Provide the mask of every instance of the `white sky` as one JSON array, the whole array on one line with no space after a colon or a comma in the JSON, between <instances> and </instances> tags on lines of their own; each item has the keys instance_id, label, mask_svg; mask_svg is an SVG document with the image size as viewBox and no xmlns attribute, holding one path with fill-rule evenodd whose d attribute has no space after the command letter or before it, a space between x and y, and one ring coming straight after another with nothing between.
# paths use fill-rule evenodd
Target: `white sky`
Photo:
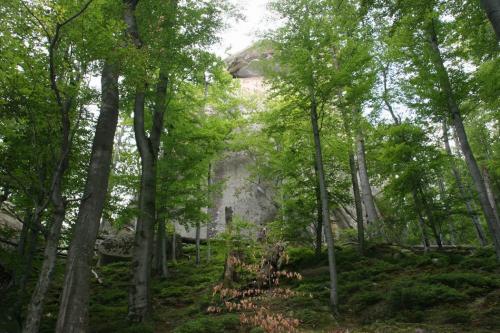
<instances>
[{"instance_id":1,"label":"white sky","mask_svg":"<svg viewBox=\"0 0 500 333\"><path fill-rule=\"evenodd\" d=\"M222 40L221 42L213 47L213 52L223 58L236 53L248 47L258 40L261 33L274 26L273 22L269 18L269 12L266 7L270 0L232 0L232 3L236 5L244 16L244 20L235 22L235 20L230 21L230 27L220 35Z\"/></svg>"}]
</instances>

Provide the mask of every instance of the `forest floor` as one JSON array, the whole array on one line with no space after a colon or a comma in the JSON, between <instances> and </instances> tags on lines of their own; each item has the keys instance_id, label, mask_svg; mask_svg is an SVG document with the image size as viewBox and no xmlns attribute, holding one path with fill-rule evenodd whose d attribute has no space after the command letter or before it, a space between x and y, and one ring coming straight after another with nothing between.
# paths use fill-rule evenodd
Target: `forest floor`
<instances>
[{"instance_id":1,"label":"forest floor","mask_svg":"<svg viewBox=\"0 0 500 333\"><path fill-rule=\"evenodd\" d=\"M414 333L447 332L500 332L500 265L496 262L493 251L481 249L471 252L465 251L420 253L389 246L371 246L364 257L359 256L353 247L338 247L337 252L340 315L334 318L328 306L328 271L326 253L316 257L313 252L304 248L290 248L287 270L301 273L302 279L283 280L281 287L291 289L294 295L286 298L272 297L262 297L254 302L263 303L270 313L281 313L284 317L299 319L298 332L410 332ZM178 333L265 332L260 328L240 324L240 312L209 313L206 308L221 301L213 296L213 287L221 281L224 263L224 252L222 248L212 248L213 255L210 263L203 262L199 267L194 265L194 247L186 246L182 260L169 265L169 277L163 281L155 280L153 287L154 326L131 325L126 321L129 275L129 265L126 261L97 268L102 284L93 277L90 313L91 333L126 333L171 332ZM53 332L57 311L57 303L63 276L63 268L59 266L44 316L41 332ZM1 301L0 311L9 306L8 302Z\"/></svg>"}]
</instances>

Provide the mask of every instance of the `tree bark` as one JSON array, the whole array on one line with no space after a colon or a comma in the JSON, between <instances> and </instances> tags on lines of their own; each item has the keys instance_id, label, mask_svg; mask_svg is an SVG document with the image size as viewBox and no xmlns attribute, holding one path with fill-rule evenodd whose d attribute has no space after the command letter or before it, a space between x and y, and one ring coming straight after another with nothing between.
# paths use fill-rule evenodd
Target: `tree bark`
<instances>
[{"instance_id":1,"label":"tree bark","mask_svg":"<svg viewBox=\"0 0 500 333\"><path fill-rule=\"evenodd\" d=\"M145 92L139 87L136 93L134 112L134 131L137 145L141 159L141 179L139 201L139 214L137 222L132 262L133 274L132 285L129 295L129 320L137 322L143 322L151 319L151 297L150 293L151 281L151 269L152 251L154 239L154 228L156 213L156 170L161 136L164 125L164 115L166 107L166 92L168 84L168 77L164 72L160 72L159 80L157 84L155 106L153 114L153 122L150 137L148 138L145 131L144 120Z\"/></svg>"},{"instance_id":2,"label":"tree bark","mask_svg":"<svg viewBox=\"0 0 500 333\"><path fill-rule=\"evenodd\" d=\"M227 247L227 251L225 261L223 276L223 284L226 288L230 288L235 280L236 271L235 270L236 266L236 262L239 258L239 254L234 250L232 240L231 238L232 234L233 210L232 207L225 207L225 219L226 231L228 232L229 236Z\"/></svg>"},{"instance_id":3,"label":"tree bark","mask_svg":"<svg viewBox=\"0 0 500 333\"><path fill-rule=\"evenodd\" d=\"M62 194L61 184L63 173L57 172L57 179L52 198L54 208L53 219L49 231L44 252L44 258L37 282L28 307L26 319L22 331L24 333L38 333L44 306L45 298L51 283L57 255L57 249L61 232L62 225L65 218L66 209Z\"/></svg>"},{"instance_id":4,"label":"tree bark","mask_svg":"<svg viewBox=\"0 0 500 333\"><path fill-rule=\"evenodd\" d=\"M177 262L177 258L176 237L175 222L173 222L173 226L172 243L171 249L172 253L172 261L175 265Z\"/></svg>"},{"instance_id":5,"label":"tree bark","mask_svg":"<svg viewBox=\"0 0 500 333\"><path fill-rule=\"evenodd\" d=\"M490 175L488 170L486 166L483 166L482 170L483 170L482 174L483 176L486 189L488 198L493 210L495 216L498 222L500 220L498 212L497 207L496 201L497 202L491 181Z\"/></svg>"},{"instance_id":6,"label":"tree bark","mask_svg":"<svg viewBox=\"0 0 500 333\"><path fill-rule=\"evenodd\" d=\"M195 260L195 264L198 265L200 264L200 238L201 226L200 222L197 222L196 225L195 238L196 256Z\"/></svg>"},{"instance_id":7,"label":"tree bark","mask_svg":"<svg viewBox=\"0 0 500 333\"><path fill-rule=\"evenodd\" d=\"M156 254L156 270L158 275L163 279L168 276L168 269L166 263L166 238L165 221L163 217L158 220L157 236L156 249L157 249Z\"/></svg>"},{"instance_id":8,"label":"tree bark","mask_svg":"<svg viewBox=\"0 0 500 333\"><path fill-rule=\"evenodd\" d=\"M461 197L465 204L467 213L471 220L475 231L481 245L482 246L486 246L487 244L486 236L485 235L478 216L473 208L473 204L472 200L468 194L463 183L461 174L454 163L451 163L451 167L453 175ZM448 132L448 127L445 120L443 122L443 138L447 154L452 158L454 157L451 148L449 141Z\"/></svg>"},{"instance_id":9,"label":"tree bark","mask_svg":"<svg viewBox=\"0 0 500 333\"><path fill-rule=\"evenodd\" d=\"M316 220L316 230L315 253L317 256L321 255L322 245L322 237L323 233L322 231L323 227L322 218L322 214L321 197L319 183L318 179L316 179L315 193L316 197L316 207L317 213ZM316 166L315 169L316 171ZM317 170L316 173L317 175Z\"/></svg>"},{"instance_id":10,"label":"tree bark","mask_svg":"<svg viewBox=\"0 0 500 333\"><path fill-rule=\"evenodd\" d=\"M485 11L489 20L490 20L497 37L497 40L500 40L500 1L498 0L480 0L481 5Z\"/></svg>"},{"instance_id":11,"label":"tree bark","mask_svg":"<svg viewBox=\"0 0 500 333\"><path fill-rule=\"evenodd\" d=\"M211 238L212 216L212 198L211 194L212 180L212 175L211 177L212 169L211 165L210 163L208 167L207 184L207 192L208 202L207 213L208 217L207 224L206 236L207 244L207 262L210 262L211 258L211 244L210 240Z\"/></svg>"},{"instance_id":12,"label":"tree bark","mask_svg":"<svg viewBox=\"0 0 500 333\"><path fill-rule=\"evenodd\" d=\"M364 139L361 133L357 134L357 157L359 172L359 177L361 188L362 195L367 217L367 223L369 224L376 223L378 219L376 209L372 192L368 175L366 163L365 152Z\"/></svg>"},{"instance_id":13,"label":"tree bark","mask_svg":"<svg viewBox=\"0 0 500 333\"><path fill-rule=\"evenodd\" d=\"M361 198L358 177L358 167L357 167L353 151L353 141L352 137L353 135L350 123L345 111L342 111L342 117L344 130L346 135L349 146L349 151L348 155L351 180L353 191L353 195L356 213L356 218L358 241L358 251L361 256L364 252L364 222L363 215L362 202ZM391 107L391 115L393 113Z\"/></svg>"},{"instance_id":14,"label":"tree bark","mask_svg":"<svg viewBox=\"0 0 500 333\"><path fill-rule=\"evenodd\" d=\"M389 98L389 90L387 84L387 77L389 69L389 65L385 66L382 68L383 80L383 89L384 87L383 96L383 100L387 108L390 113L393 120L396 125L400 125L401 121L400 117L396 115L393 108Z\"/></svg>"},{"instance_id":15,"label":"tree bark","mask_svg":"<svg viewBox=\"0 0 500 333\"><path fill-rule=\"evenodd\" d=\"M417 191L417 195L419 192L421 197L420 201L426 213L428 219L428 223L431 229L433 234L436 241L437 246L441 249L443 246L440 234L437 228L436 221L431 205L430 206L428 202L423 189L422 190L422 186L419 186Z\"/></svg>"},{"instance_id":16,"label":"tree bark","mask_svg":"<svg viewBox=\"0 0 500 333\"><path fill-rule=\"evenodd\" d=\"M440 197L444 204L444 211L446 215L447 216L451 216L450 208L448 202L445 185L442 175L439 175L437 181L438 179L438 184L440 195ZM457 244L457 240L455 227L453 221L448 221L448 228L450 235L450 245L455 245Z\"/></svg>"},{"instance_id":17,"label":"tree bark","mask_svg":"<svg viewBox=\"0 0 500 333\"><path fill-rule=\"evenodd\" d=\"M319 129L318 124L317 103L314 96L312 96L311 101L310 115L313 134L315 150L315 161L320 191L322 214L322 221L327 245L329 266L330 284L330 304L334 312L336 312L338 307L337 280L337 276L334 246L334 240L329 215L329 210L328 195L324 170L322 151Z\"/></svg>"},{"instance_id":18,"label":"tree bark","mask_svg":"<svg viewBox=\"0 0 500 333\"><path fill-rule=\"evenodd\" d=\"M424 249L425 252L427 252L430 246L430 244L426 230L425 226L425 222L423 217L421 213L420 202L418 198L417 191L413 189L412 194L418 218L419 226L421 231Z\"/></svg>"},{"instance_id":19,"label":"tree bark","mask_svg":"<svg viewBox=\"0 0 500 333\"><path fill-rule=\"evenodd\" d=\"M365 246L364 245L364 229L363 212L362 208L360 191L359 186L357 174L357 170L356 163L354 157L354 155L351 150L349 153L349 163L353 190L354 200L356 212L357 232L358 238L358 250L359 254L363 255Z\"/></svg>"},{"instance_id":20,"label":"tree bark","mask_svg":"<svg viewBox=\"0 0 500 333\"><path fill-rule=\"evenodd\" d=\"M68 254L64 284L59 310L56 332L61 333L88 332L88 310L90 275L95 243L106 198L112 159L114 138L118 120L119 108L118 71L117 66L106 61L103 67L101 79L102 93L102 99L101 111L96 126L84 193L80 206L76 223L74 227L73 237Z\"/></svg>"},{"instance_id":21,"label":"tree bark","mask_svg":"<svg viewBox=\"0 0 500 333\"><path fill-rule=\"evenodd\" d=\"M433 60L439 75L441 88L446 98L448 111L451 118L463 153L469 170L473 180L483 212L489 228L492 237L498 260L500 261L500 223L496 218L492 207L489 200L484 180L476 160L469 143L467 134L465 130L459 108L456 101L448 73L444 65L444 62L439 48L439 44L436 31L434 25L434 21L432 20L429 31L429 41L433 54Z\"/></svg>"},{"instance_id":22,"label":"tree bark","mask_svg":"<svg viewBox=\"0 0 500 333\"><path fill-rule=\"evenodd\" d=\"M52 85L60 111L61 119L61 142L58 160L52 178L51 190L49 190L50 198L53 208L53 219L48 232L44 254L44 258L37 282L31 298L22 332L25 333L38 333L46 295L51 283L57 255L57 250L63 222L65 218L66 208L66 203L63 194L63 179L66 171L69 165L69 155L71 147L71 123L69 115L73 102L72 96L64 101L61 99L55 78L55 72L53 61L51 63L51 78L53 81Z\"/></svg>"}]
</instances>

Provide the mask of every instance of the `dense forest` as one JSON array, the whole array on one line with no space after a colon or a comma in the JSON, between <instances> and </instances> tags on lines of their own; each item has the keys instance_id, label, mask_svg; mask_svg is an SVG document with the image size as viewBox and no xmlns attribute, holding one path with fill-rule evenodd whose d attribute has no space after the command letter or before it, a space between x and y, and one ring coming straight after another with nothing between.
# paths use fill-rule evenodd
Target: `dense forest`
<instances>
[{"instance_id":1,"label":"dense forest","mask_svg":"<svg viewBox=\"0 0 500 333\"><path fill-rule=\"evenodd\" d=\"M500 332L500 0L272 0L267 3L268 26L263 27L258 41L241 52L223 56L217 46L228 27L245 23L245 11L238 0L3 0L0 11L0 333L163 332L339 332Z\"/></svg>"}]
</instances>

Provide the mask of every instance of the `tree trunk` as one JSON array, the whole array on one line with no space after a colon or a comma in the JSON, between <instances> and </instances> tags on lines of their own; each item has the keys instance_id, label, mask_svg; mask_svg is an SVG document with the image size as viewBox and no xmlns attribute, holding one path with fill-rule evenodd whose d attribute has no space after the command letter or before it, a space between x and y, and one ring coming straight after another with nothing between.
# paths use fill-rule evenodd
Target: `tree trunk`
<instances>
[{"instance_id":1,"label":"tree trunk","mask_svg":"<svg viewBox=\"0 0 500 333\"><path fill-rule=\"evenodd\" d=\"M101 111L97 122L83 198L81 202L77 219L73 233L73 237L68 254L64 284L59 310L56 332L61 333L75 333L88 331L88 313L89 291L91 264L94 252L94 248L107 193L112 157L114 138L118 120L119 108L118 71L115 65L105 61L101 77L102 95L102 102Z\"/></svg>"},{"instance_id":2,"label":"tree trunk","mask_svg":"<svg viewBox=\"0 0 500 333\"><path fill-rule=\"evenodd\" d=\"M200 222L197 222L196 224L195 241L196 253L195 264L198 265L200 264L200 238L201 226Z\"/></svg>"},{"instance_id":3,"label":"tree trunk","mask_svg":"<svg viewBox=\"0 0 500 333\"><path fill-rule=\"evenodd\" d=\"M62 191L62 184L65 173L69 165L69 156L71 145L71 136L70 132L71 126L69 115L72 105L72 98L62 101L58 93L57 89L53 87L60 110L61 116L61 143L58 161L52 177L52 183L50 193L50 198L53 208L53 220L48 232L44 254L44 258L35 289L32 294L31 300L29 304L25 321L22 332L25 333L37 333L39 329L45 298L51 283L56 260L57 252L62 225L65 218L66 206Z\"/></svg>"},{"instance_id":4,"label":"tree trunk","mask_svg":"<svg viewBox=\"0 0 500 333\"><path fill-rule=\"evenodd\" d=\"M358 239L358 251L361 256L364 252L364 222L363 215L362 202L361 198L358 177L358 167L357 167L353 151L353 142L352 137L353 135L348 117L347 118L346 112L342 111L342 115L343 125L345 132L349 145L349 153L348 153L350 173L351 175L351 180L353 191L353 195L356 213L356 219ZM393 113L391 107L391 115Z\"/></svg>"},{"instance_id":5,"label":"tree trunk","mask_svg":"<svg viewBox=\"0 0 500 333\"><path fill-rule=\"evenodd\" d=\"M368 175L365 156L365 152L364 139L360 132L357 136L357 157L359 172L359 178L360 182L363 201L365 208L367 216L367 223L370 224L377 222L378 217L377 216L376 209L372 192Z\"/></svg>"},{"instance_id":6,"label":"tree trunk","mask_svg":"<svg viewBox=\"0 0 500 333\"><path fill-rule=\"evenodd\" d=\"M166 107L166 92L168 84L168 76L161 70L156 89L155 107L153 114L153 121L149 139L145 131L144 115L145 97L144 89L139 87L136 92L134 111L134 131L137 145L141 159L141 179L139 201L139 214L137 222L132 263L133 277L129 297L129 320L137 322L143 322L151 319L151 297L150 293L151 283L151 271L152 251L154 239L154 228L156 213L156 167L158 156L161 136L164 125L164 115Z\"/></svg>"},{"instance_id":7,"label":"tree trunk","mask_svg":"<svg viewBox=\"0 0 500 333\"><path fill-rule=\"evenodd\" d=\"M211 164L210 163L208 167L207 184L207 193L208 201L207 214L208 216L206 233L207 245L207 262L210 262L211 258L211 241L210 243L211 236L212 214L212 206L211 208L212 203L211 199L212 199L211 193L212 179L211 172L212 172L211 168Z\"/></svg>"},{"instance_id":8,"label":"tree trunk","mask_svg":"<svg viewBox=\"0 0 500 333\"><path fill-rule=\"evenodd\" d=\"M226 230L229 235L229 239L227 245L227 252L225 260L224 270L223 275L223 284L226 288L230 288L235 280L235 276L236 270L235 271L236 261L238 258L238 254L233 248L233 244L231 239L232 233L233 212L232 207L225 207L225 220Z\"/></svg>"},{"instance_id":9,"label":"tree trunk","mask_svg":"<svg viewBox=\"0 0 500 333\"><path fill-rule=\"evenodd\" d=\"M485 11L491 23L496 34L498 40L500 40L500 1L498 0L480 0L481 5Z\"/></svg>"},{"instance_id":10,"label":"tree trunk","mask_svg":"<svg viewBox=\"0 0 500 333\"><path fill-rule=\"evenodd\" d=\"M155 196L156 190L156 165L153 153L150 148L150 142L145 133L144 124L144 114L145 92L141 90L136 91L134 114L134 129L137 146L141 157L141 177L139 199L139 215L137 220L132 262L132 272L133 276L129 296L129 311L128 315L130 320L136 322L142 322L150 319L151 310L150 295L151 272L152 250L154 231L154 227L156 212L156 200Z\"/></svg>"},{"instance_id":11,"label":"tree trunk","mask_svg":"<svg viewBox=\"0 0 500 333\"><path fill-rule=\"evenodd\" d=\"M146 86L140 84L136 87L134 111L134 132L137 146L141 160L141 177L139 199L139 215L137 221L132 261L132 282L129 294L129 301L128 318L134 322L143 322L151 320L151 277L152 255L154 236L154 227L156 215L156 167L161 137L164 125L164 114L166 107L166 92L168 84L168 76L161 70L156 88L155 101L150 137L146 136L144 113L146 93L145 92ZM124 16L128 34L136 47L141 48L143 44L140 37L136 17L136 7L139 0L124 0L125 7Z\"/></svg>"},{"instance_id":12,"label":"tree trunk","mask_svg":"<svg viewBox=\"0 0 500 333\"><path fill-rule=\"evenodd\" d=\"M157 236L157 240L156 245L157 249L156 254L156 266L157 274L163 279L168 276L168 269L166 263L166 237L165 222L164 218L160 218L158 221Z\"/></svg>"},{"instance_id":13,"label":"tree trunk","mask_svg":"<svg viewBox=\"0 0 500 333\"><path fill-rule=\"evenodd\" d=\"M471 219L475 231L478 238L482 247L487 245L486 235L485 235L478 216L473 208L473 204L472 200L466 191L465 187L463 183L461 175L455 164L452 161L451 166L452 172L456 183L459 190L460 195L465 204L467 213ZM452 158L454 157L449 143L448 131L448 127L445 120L443 121L443 136L445 147L446 153Z\"/></svg>"},{"instance_id":14,"label":"tree trunk","mask_svg":"<svg viewBox=\"0 0 500 333\"><path fill-rule=\"evenodd\" d=\"M418 217L419 227L421 231L424 249L425 252L427 252L430 246L430 243L427 234L425 226L425 222L423 217L421 213L420 203L418 198L417 191L413 189L412 193L413 201L414 199L415 209Z\"/></svg>"},{"instance_id":15,"label":"tree trunk","mask_svg":"<svg viewBox=\"0 0 500 333\"><path fill-rule=\"evenodd\" d=\"M39 330L46 295L49 289L51 283L57 255L57 249L61 232L62 225L65 217L65 205L61 192L60 183L59 181L54 190L53 197L54 210L53 219L48 235L44 252L44 258L37 282L29 304L25 321L22 332L25 333L37 333ZM62 174L60 178L62 182Z\"/></svg>"},{"instance_id":16,"label":"tree trunk","mask_svg":"<svg viewBox=\"0 0 500 333\"><path fill-rule=\"evenodd\" d=\"M436 225L436 220L433 213L431 205L430 206L428 202L424 192L421 185L417 190L420 194L421 198L420 202L422 204L428 218L429 225L431 229L437 244L438 248L441 249L442 247L442 241Z\"/></svg>"},{"instance_id":17,"label":"tree trunk","mask_svg":"<svg viewBox=\"0 0 500 333\"><path fill-rule=\"evenodd\" d=\"M175 222L173 222L173 226L172 243L172 248L171 246L172 254L172 261L175 265L177 263L176 256L177 252L176 243L176 237Z\"/></svg>"},{"instance_id":18,"label":"tree trunk","mask_svg":"<svg viewBox=\"0 0 500 333\"><path fill-rule=\"evenodd\" d=\"M334 240L329 215L328 195L324 170L322 151L318 123L317 105L314 96L312 96L310 114L313 134L315 149L315 161L320 191L323 224L325 237L326 238L328 254L330 281L330 304L334 312L336 312L338 305L337 282L337 277L335 256L334 247Z\"/></svg>"},{"instance_id":19,"label":"tree trunk","mask_svg":"<svg viewBox=\"0 0 500 333\"><path fill-rule=\"evenodd\" d=\"M498 260L500 261L500 223L496 218L492 207L489 200L484 180L474 155L470 146L459 109L455 99L449 76L444 64L439 47L439 45L433 21L429 30L429 39L430 45L433 51L435 65L440 77L441 88L446 98L449 115L451 116L454 127L459 140L460 146L465 158L466 162L474 183L482 209L492 237Z\"/></svg>"},{"instance_id":20,"label":"tree trunk","mask_svg":"<svg viewBox=\"0 0 500 333\"><path fill-rule=\"evenodd\" d=\"M322 245L322 230L323 226L322 219L322 214L321 197L319 185L319 181L317 179L316 182L315 190L316 198L316 206L317 214L316 219L317 217L316 226L316 231L315 253L317 256L321 255Z\"/></svg>"},{"instance_id":21,"label":"tree trunk","mask_svg":"<svg viewBox=\"0 0 500 333\"><path fill-rule=\"evenodd\" d=\"M364 226L362 206L358 180L356 163L354 157L354 155L351 150L349 153L349 163L353 190L354 200L356 212L357 232L358 238L358 251L362 256L364 253Z\"/></svg>"},{"instance_id":22,"label":"tree trunk","mask_svg":"<svg viewBox=\"0 0 500 333\"><path fill-rule=\"evenodd\" d=\"M485 166L481 169L483 170L482 174L484 178L484 181L489 201L492 207L495 216L498 222L499 221L500 222L499 214L498 213L497 206L496 202L497 202L491 181L490 175L488 170L486 166Z\"/></svg>"},{"instance_id":23,"label":"tree trunk","mask_svg":"<svg viewBox=\"0 0 500 333\"><path fill-rule=\"evenodd\" d=\"M444 204L444 211L447 217L449 217L453 214L450 212L450 208L448 203L448 199L446 194L446 190L444 182L442 175L439 175L438 180L438 185L440 193L441 200L443 200ZM448 221L448 229L450 233L450 245L455 245L457 244L457 240L455 227L453 221Z\"/></svg>"},{"instance_id":24,"label":"tree trunk","mask_svg":"<svg viewBox=\"0 0 500 333\"><path fill-rule=\"evenodd\" d=\"M383 81L383 90L384 88L383 95L383 100L387 108L390 113L393 120L396 125L400 125L401 123L401 119L395 113L389 98L389 90L387 84L387 77L389 69L389 65L382 67Z\"/></svg>"}]
</instances>

